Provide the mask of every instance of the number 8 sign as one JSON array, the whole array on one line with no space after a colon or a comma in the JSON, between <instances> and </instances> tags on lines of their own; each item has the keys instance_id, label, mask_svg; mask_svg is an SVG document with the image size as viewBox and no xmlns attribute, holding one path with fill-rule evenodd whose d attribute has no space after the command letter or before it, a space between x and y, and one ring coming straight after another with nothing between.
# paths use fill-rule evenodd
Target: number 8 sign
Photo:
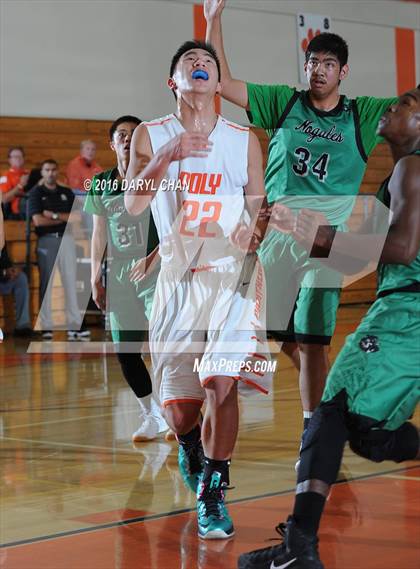
<instances>
[{"instance_id":1,"label":"number 8 sign","mask_svg":"<svg viewBox=\"0 0 420 569\"><path fill-rule=\"evenodd\" d=\"M331 19L329 16L305 13L307 14L297 14L297 32L299 76L299 82L305 86L307 83L306 77L304 72L305 52L310 41L317 35L324 32L331 32Z\"/></svg>"}]
</instances>

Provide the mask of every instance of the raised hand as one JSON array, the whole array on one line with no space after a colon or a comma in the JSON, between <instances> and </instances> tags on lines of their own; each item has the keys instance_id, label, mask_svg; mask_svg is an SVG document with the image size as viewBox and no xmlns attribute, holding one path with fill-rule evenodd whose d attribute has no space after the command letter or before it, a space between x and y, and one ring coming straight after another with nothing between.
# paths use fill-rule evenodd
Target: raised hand
<instances>
[{"instance_id":1,"label":"raised hand","mask_svg":"<svg viewBox=\"0 0 420 569\"><path fill-rule=\"evenodd\" d=\"M221 15L225 5L225 0L204 0L204 15L207 21L208 22Z\"/></svg>"},{"instance_id":2,"label":"raised hand","mask_svg":"<svg viewBox=\"0 0 420 569\"><path fill-rule=\"evenodd\" d=\"M213 143L209 140L207 135L201 133L191 132L185 132L175 137L166 144L159 152L161 152L168 157L171 162L182 160L189 157L205 157L210 153Z\"/></svg>"}]
</instances>

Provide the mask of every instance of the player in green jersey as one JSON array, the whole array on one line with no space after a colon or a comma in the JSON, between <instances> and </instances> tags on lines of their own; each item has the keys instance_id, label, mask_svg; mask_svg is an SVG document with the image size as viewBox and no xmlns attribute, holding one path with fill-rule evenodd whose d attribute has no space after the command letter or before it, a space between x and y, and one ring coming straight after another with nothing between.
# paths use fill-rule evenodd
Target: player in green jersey
<instances>
[{"instance_id":1,"label":"player in green jersey","mask_svg":"<svg viewBox=\"0 0 420 569\"><path fill-rule=\"evenodd\" d=\"M124 377L137 397L142 413L142 423L132 437L134 442L153 440L159 433L168 429L157 404L152 395L152 382L140 352L141 345L147 338L148 323L147 318L151 309L157 272L152 269L158 261L157 247L158 241L156 229L149 209L138 216L131 216L126 212L122 185L129 162L131 137L136 127L141 121L136 117L126 115L115 120L109 131L111 148L116 154L117 166L94 176L84 207L85 212L93 214L93 232L91 250L91 268L92 296L99 309L105 310L108 298L109 319L113 340ZM105 248L106 248L109 269L106 292L102 283L101 266Z\"/></svg>"},{"instance_id":2,"label":"player in green jersey","mask_svg":"<svg viewBox=\"0 0 420 569\"><path fill-rule=\"evenodd\" d=\"M340 84L348 75L348 46L340 36L327 33L316 36L307 47L305 69L309 85L308 91L300 91L285 85L259 85L233 79L224 54L221 23L224 0L205 0L204 7L207 24L207 40L213 44L220 58L222 73L222 97L246 109L253 124L266 130L271 137L265 179L269 204L273 204L272 221L280 214L284 204L297 213L302 207L322 210L330 223L342 229L350 213L365 170L367 158L377 143L376 126L381 115L396 99L379 99L371 97L359 97L353 100L339 94ZM300 388L305 430L313 411L320 401L329 367L328 349L335 326L341 283L332 272L326 277L325 271L320 272L309 258L307 252L292 235L275 231L273 223L258 253L265 269L267 282L268 330L275 339L283 343L282 349L293 361L300 373Z\"/></svg>"},{"instance_id":3,"label":"player in green jersey","mask_svg":"<svg viewBox=\"0 0 420 569\"><path fill-rule=\"evenodd\" d=\"M355 453L376 462L386 460L401 461L420 458L418 429L409 421L420 399L419 352L420 322L419 318L420 260L420 85L399 98L398 103L392 105L379 122L378 131L390 145L395 164L392 175L383 183L376 197L391 210L392 216L378 266L378 293L376 299L354 334L348 337L328 376L322 401L311 420L301 453L293 515L279 529L285 539L283 544L241 555L239 569L273 569L287 566L291 569L323 569L319 558L317 533L326 498L337 477L346 440ZM335 263L341 263L340 254L348 261L348 252L352 251L356 264L367 263L377 246L378 236L364 233L356 234L323 231L317 234L315 245L328 253L334 240ZM303 210L298 218L295 237L308 248L312 246L314 228L327 221L318 212Z\"/></svg>"}]
</instances>

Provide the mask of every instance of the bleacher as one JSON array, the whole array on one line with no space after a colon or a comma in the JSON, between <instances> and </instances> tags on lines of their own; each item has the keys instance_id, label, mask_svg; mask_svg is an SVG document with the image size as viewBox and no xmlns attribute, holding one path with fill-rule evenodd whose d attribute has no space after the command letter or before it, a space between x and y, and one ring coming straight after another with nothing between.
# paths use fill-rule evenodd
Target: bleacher
<instances>
[{"instance_id":1,"label":"bleacher","mask_svg":"<svg viewBox=\"0 0 420 569\"><path fill-rule=\"evenodd\" d=\"M23 146L25 150L25 167L30 168L38 166L43 159L50 158L57 160L62 175L68 162L78 154L81 140L93 139L97 146L97 162L106 169L116 164L114 154L109 147L108 132L110 121L8 117L1 117L0 122L0 171L8 169L7 152L10 146L17 145ZM361 188L361 194L375 194L381 181L388 175L392 168L392 159L387 145L381 143L370 157ZM22 265L28 262L25 223L16 221L5 221L5 231L9 255L15 263ZM372 302L375 294L375 275L372 274L346 288L343 292L341 300L343 304ZM30 262L31 314L34 320L38 311L39 277L36 265L36 236L30 232ZM0 327L7 330L13 327L13 298L0 296ZM57 272L54 282L53 299L53 310L64 304L64 292ZM267 155L268 140L264 130L254 129L260 139L265 159ZM89 246L88 241L81 243L87 255Z\"/></svg>"}]
</instances>

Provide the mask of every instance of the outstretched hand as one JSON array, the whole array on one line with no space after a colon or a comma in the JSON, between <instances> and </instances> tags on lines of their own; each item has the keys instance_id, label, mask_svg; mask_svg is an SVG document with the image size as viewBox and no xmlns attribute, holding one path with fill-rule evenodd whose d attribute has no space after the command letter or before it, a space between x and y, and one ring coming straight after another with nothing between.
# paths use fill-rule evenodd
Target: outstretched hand
<instances>
[{"instance_id":1,"label":"outstretched hand","mask_svg":"<svg viewBox=\"0 0 420 569\"><path fill-rule=\"evenodd\" d=\"M243 222L239 222L230 235L230 240L233 245L239 249L247 253L255 253L259 246L260 246L261 240L258 236L249 225Z\"/></svg>"},{"instance_id":2,"label":"outstretched hand","mask_svg":"<svg viewBox=\"0 0 420 569\"><path fill-rule=\"evenodd\" d=\"M221 15L225 5L225 0L204 0L204 15L207 21L208 22Z\"/></svg>"},{"instance_id":3,"label":"outstretched hand","mask_svg":"<svg viewBox=\"0 0 420 569\"><path fill-rule=\"evenodd\" d=\"M296 217L292 211L287 207L276 201L270 209L269 227L278 231L282 233L291 233L294 231L296 224Z\"/></svg>"},{"instance_id":4,"label":"outstretched hand","mask_svg":"<svg viewBox=\"0 0 420 569\"><path fill-rule=\"evenodd\" d=\"M324 214L318 211L306 209L302 209L296 219L296 227L292 233L295 239L307 249L311 250L313 246L322 247L326 246L326 243L324 239L327 235L323 235L322 226L329 228L330 224ZM326 233L330 236L330 231Z\"/></svg>"}]
</instances>

